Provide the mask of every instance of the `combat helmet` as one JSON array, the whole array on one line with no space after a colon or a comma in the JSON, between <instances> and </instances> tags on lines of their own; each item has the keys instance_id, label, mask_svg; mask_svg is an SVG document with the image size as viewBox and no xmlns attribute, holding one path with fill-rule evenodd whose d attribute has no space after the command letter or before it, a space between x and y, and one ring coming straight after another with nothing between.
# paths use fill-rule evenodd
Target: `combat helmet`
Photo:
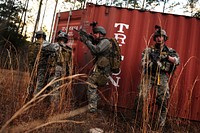
<instances>
[{"instance_id":1,"label":"combat helmet","mask_svg":"<svg viewBox=\"0 0 200 133\"><path fill-rule=\"evenodd\" d=\"M67 44L68 38L68 36L66 32L62 32L62 31L58 34L57 39L57 41L63 40L65 44L66 42Z\"/></svg>"},{"instance_id":2,"label":"combat helmet","mask_svg":"<svg viewBox=\"0 0 200 133\"><path fill-rule=\"evenodd\" d=\"M39 39L40 38L44 38L42 39L46 40L46 33L42 31L37 31L36 34L35 38Z\"/></svg>"},{"instance_id":3,"label":"combat helmet","mask_svg":"<svg viewBox=\"0 0 200 133\"><path fill-rule=\"evenodd\" d=\"M106 31L102 26L98 26L94 28L93 29L93 33L99 33L105 36L106 35Z\"/></svg>"},{"instance_id":4,"label":"combat helmet","mask_svg":"<svg viewBox=\"0 0 200 133\"><path fill-rule=\"evenodd\" d=\"M163 28L162 30L161 27L157 25L155 27L156 31L154 32L153 39L155 42L155 38L158 36L164 36L164 40L167 41L168 37L166 32Z\"/></svg>"}]
</instances>

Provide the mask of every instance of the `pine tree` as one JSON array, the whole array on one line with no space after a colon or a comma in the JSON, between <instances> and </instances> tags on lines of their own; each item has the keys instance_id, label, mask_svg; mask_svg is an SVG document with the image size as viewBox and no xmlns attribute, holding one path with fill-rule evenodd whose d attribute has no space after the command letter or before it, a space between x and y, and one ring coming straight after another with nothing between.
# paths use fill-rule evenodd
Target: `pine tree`
<instances>
[{"instance_id":1,"label":"pine tree","mask_svg":"<svg viewBox=\"0 0 200 133\"><path fill-rule=\"evenodd\" d=\"M20 15L20 13L24 12L25 9L24 8L22 5L21 1L17 0L2 0L2 2L0 2L0 41L0 45L11 44L17 47L26 43L26 37L23 36L19 31L19 30L22 26L22 21Z\"/></svg>"},{"instance_id":2,"label":"pine tree","mask_svg":"<svg viewBox=\"0 0 200 133\"><path fill-rule=\"evenodd\" d=\"M19 69L24 70L25 62L24 58L25 56L26 50L25 46L26 47L28 43L26 40L26 37L21 34L21 31L18 30L22 28L23 23L21 15L21 13L25 10L21 1L17 0L1 0L0 3L0 52L1 50L0 56L1 60L0 62L0 66L1 68L12 69Z\"/></svg>"}]
</instances>

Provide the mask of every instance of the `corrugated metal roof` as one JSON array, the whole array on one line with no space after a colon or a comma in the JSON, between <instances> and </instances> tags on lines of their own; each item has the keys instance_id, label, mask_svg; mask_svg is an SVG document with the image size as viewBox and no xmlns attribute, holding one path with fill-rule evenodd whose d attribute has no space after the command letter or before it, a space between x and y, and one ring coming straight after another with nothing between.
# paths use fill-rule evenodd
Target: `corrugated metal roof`
<instances>
[{"instance_id":1,"label":"corrugated metal roof","mask_svg":"<svg viewBox=\"0 0 200 133\"><path fill-rule=\"evenodd\" d=\"M170 115L196 120L200 120L200 85L199 81L200 77L200 72L199 68L200 64L200 49L199 45L200 39L200 20L193 18L183 16L168 14L144 11L126 9L89 4L85 10L73 11L69 25L74 26L85 28L89 32L91 32L91 27L89 26L89 22L96 21L107 30L107 37L118 37L118 41L120 42L123 58L121 69L121 74L113 76L113 78L119 86L117 89L107 86L109 90L106 95L106 96L114 106L114 99L116 99L111 92L118 92L118 100L117 105L120 107L132 109L134 99L137 92L137 87L140 81L140 67L141 53L146 46L153 44L153 42L151 37L154 31L154 26L159 25L166 30L169 39L166 43L168 46L173 48L180 54L181 63L177 69L176 73L175 73L171 82L171 98L169 102L170 110ZM75 40L74 50L77 70L85 66L91 58L91 56L86 47L78 41ZM67 26L68 11L61 14L61 17L57 27L60 29ZM90 67L81 70L88 73ZM77 38L77 34L73 32L72 37Z\"/></svg>"}]
</instances>

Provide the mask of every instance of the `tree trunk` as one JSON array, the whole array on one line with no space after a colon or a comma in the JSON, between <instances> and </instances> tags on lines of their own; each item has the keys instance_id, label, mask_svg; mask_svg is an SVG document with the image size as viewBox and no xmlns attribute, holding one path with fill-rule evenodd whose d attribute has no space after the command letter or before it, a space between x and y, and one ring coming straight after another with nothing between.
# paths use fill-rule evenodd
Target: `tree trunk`
<instances>
[{"instance_id":1,"label":"tree trunk","mask_svg":"<svg viewBox=\"0 0 200 133\"><path fill-rule=\"evenodd\" d=\"M163 14L165 10L166 0L164 0L163 12Z\"/></svg>"},{"instance_id":2,"label":"tree trunk","mask_svg":"<svg viewBox=\"0 0 200 133\"><path fill-rule=\"evenodd\" d=\"M29 2L29 0L26 0L25 5L25 9L23 10L25 10L24 14L24 18L23 23L20 34L22 34L23 33L26 20L27 11ZM26 34L26 33L25 32L25 34Z\"/></svg>"},{"instance_id":3,"label":"tree trunk","mask_svg":"<svg viewBox=\"0 0 200 133\"><path fill-rule=\"evenodd\" d=\"M51 26L49 38L49 43L50 41L53 28L53 25L55 17L56 10L57 8L58 0L56 0L56 2L54 10L53 18ZM58 17L58 19L59 19L59 18ZM56 34L56 33L55 32L55 34ZM54 38L53 37L53 39L54 39ZM53 42L54 42L54 41L53 40Z\"/></svg>"},{"instance_id":4,"label":"tree trunk","mask_svg":"<svg viewBox=\"0 0 200 133\"><path fill-rule=\"evenodd\" d=\"M31 42L35 41L34 40L35 33L38 29L38 25L40 17L41 12L41 8L43 0L40 0L40 2L37 16L36 20L33 34Z\"/></svg>"}]
</instances>

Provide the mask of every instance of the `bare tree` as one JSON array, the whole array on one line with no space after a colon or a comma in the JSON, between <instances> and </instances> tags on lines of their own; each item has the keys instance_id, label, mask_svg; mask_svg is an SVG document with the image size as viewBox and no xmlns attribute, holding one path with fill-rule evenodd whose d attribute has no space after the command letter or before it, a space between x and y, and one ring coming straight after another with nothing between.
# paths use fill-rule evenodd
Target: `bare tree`
<instances>
[{"instance_id":1,"label":"bare tree","mask_svg":"<svg viewBox=\"0 0 200 133\"><path fill-rule=\"evenodd\" d=\"M22 34L24 30L24 28L26 24L26 19L27 11L29 3L29 0L25 0L24 6L25 6L23 11L22 14L21 20L23 19L23 22L21 21L21 24L20 23L18 29L20 26L21 25L22 26L21 29L20 33ZM26 34L25 33L25 35L26 35Z\"/></svg>"},{"instance_id":2,"label":"bare tree","mask_svg":"<svg viewBox=\"0 0 200 133\"><path fill-rule=\"evenodd\" d=\"M84 9L87 2L87 0L78 0L77 1L81 3L80 9ZM75 2L76 0L72 0L74 1L70 0L65 0L66 2L70 2L75 4Z\"/></svg>"},{"instance_id":3,"label":"bare tree","mask_svg":"<svg viewBox=\"0 0 200 133\"><path fill-rule=\"evenodd\" d=\"M192 16L200 19L200 10L199 10Z\"/></svg>"},{"instance_id":4,"label":"bare tree","mask_svg":"<svg viewBox=\"0 0 200 133\"><path fill-rule=\"evenodd\" d=\"M40 19L41 9L43 0L40 0L39 9L38 7L38 12L35 24L34 31L33 33L31 42L33 42L34 41L34 37L35 33L38 29L38 24Z\"/></svg>"},{"instance_id":5,"label":"bare tree","mask_svg":"<svg viewBox=\"0 0 200 133\"><path fill-rule=\"evenodd\" d=\"M169 0L164 0L163 10L163 14L165 12L165 8L166 4Z\"/></svg>"},{"instance_id":6,"label":"bare tree","mask_svg":"<svg viewBox=\"0 0 200 133\"><path fill-rule=\"evenodd\" d=\"M190 16L194 16L195 12L197 12L199 10L197 6L197 2L200 0L188 0L186 5L184 6L185 10L185 12L188 12L192 15Z\"/></svg>"},{"instance_id":7,"label":"bare tree","mask_svg":"<svg viewBox=\"0 0 200 133\"><path fill-rule=\"evenodd\" d=\"M56 0L56 3L54 8L53 19L51 24L51 28L49 38L49 42L50 40L52 35L53 25L55 19L56 9L57 11L58 0Z\"/></svg>"},{"instance_id":8,"label":"bare tree","mask_svg":"<svg viewBox=\"0 0 200 133\"><path fill-rule=\"evenodd\" d=\"M191 13L192 15L196 6L196 2L197 4L198 0L188 0L190 8L191 8Z\"/></svg>"},{"instance_id":9,"label":"bare tree","mask_svg":"<svg viewBox=\"0 0 200 133\"><path fill-rule=\"evenodd\" d=\"M168 0L143 0L142 5L142 9L151 9L149 10L154 9L155 9L155 7L159 6L161 2L164 2L163 11L164 13L165 5L166 4Z\"/></svg>"}]
</instances>

